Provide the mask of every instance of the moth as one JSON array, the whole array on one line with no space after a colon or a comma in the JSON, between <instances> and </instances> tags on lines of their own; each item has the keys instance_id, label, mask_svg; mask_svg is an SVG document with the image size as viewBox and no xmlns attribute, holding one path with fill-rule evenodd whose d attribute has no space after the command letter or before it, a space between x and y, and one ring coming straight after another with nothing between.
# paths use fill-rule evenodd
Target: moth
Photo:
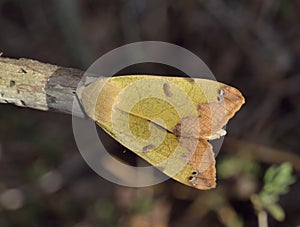
<instances>
[{"instance_id":1,"label":"moth","mask_svg":"<svg viewBox=\"0 0 300 227\"><path fill-rule=\"evenodd\" d=\"M225 84L211 80L193 78L171 77L144 75L130 75L105 78L100 78L87 85L78 88L76 93L87 115L116 140L130 150L172 178L186 185L205 190L216 187L216 163L213 148L209 141L220 138L226 134L224 127L245 102L243 95L235 88Z\"/></svg>"}]
</instances>

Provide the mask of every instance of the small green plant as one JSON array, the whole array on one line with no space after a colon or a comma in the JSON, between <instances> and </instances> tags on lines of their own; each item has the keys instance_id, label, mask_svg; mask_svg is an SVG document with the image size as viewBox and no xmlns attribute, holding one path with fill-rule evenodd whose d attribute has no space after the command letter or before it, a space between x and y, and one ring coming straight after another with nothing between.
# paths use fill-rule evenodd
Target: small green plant
<instances>
[{"instance_id":1,"label":"small green plant","mask_svg":"<svg viewBox=\"0 0 300 227\"><path fill-rule=\"evenodd\" d=\"M280 195L286 194L289 190L289 186L295 182L296 178L292 174L292 167L290 163L284 163L279 166L271 166L266 172L264 178L264 184L262 190L257 194L253 194L251 197L251 201L258 215L258 221L259 227L268 227L267 216L267 212L271 214L275 219L279 221L283 221L285 217L284 211L278 203Z\"/></svg>"}]
</instances>

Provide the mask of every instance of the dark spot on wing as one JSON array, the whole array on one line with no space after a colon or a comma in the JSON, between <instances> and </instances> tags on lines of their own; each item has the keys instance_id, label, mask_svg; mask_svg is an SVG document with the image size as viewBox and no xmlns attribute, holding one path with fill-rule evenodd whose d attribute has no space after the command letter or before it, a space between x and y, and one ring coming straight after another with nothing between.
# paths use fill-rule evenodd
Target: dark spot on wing
<instances>
[{"instance_id":1,"label":"dark spot on wing","mask_svg":"<svg viewBox=\"0 0 300 227\"><path fill-rule=\"evenodd\" d=\"M173 95L171 91L170 90L170 85L168 83L164 83L163 88L164 93L167 97L171 97Z\"/></svg>"},{"instance_id":2,"label":"dark spot on wing","mask_svg":"<svg viewBox=\"0 0 300 227\"><path fill-rule=\"evenodd\" d=\"M155 146L151 144L150 145L146 145L148 146L143 147L142 152L145 153L149 151L150 150L156 149L155 148Z\"/></svg>"}]
</instances>

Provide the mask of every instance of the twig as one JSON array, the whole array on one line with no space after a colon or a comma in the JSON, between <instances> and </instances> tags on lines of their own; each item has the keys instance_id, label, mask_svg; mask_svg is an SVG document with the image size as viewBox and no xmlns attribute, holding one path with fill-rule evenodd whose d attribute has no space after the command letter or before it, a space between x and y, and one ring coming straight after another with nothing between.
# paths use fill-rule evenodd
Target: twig
<instances>
[{"instance_id":1,"label":"twig","mask_svg":"<svg viewBox=\"0 0 300 227\"><path fill-rule=\"evenodd\" d=\"M267 212L263 210L261 211L259 211L258 214L258 226L261 227L268 227Z\"/></svg>"},{"instance_id":2,"label":"twig","mask_svg":"<svg viewBox=\"0 0 300 227\"><path fill-rule=\"evenodd\" d=\"M0 57L0 103L9 103L17 105L17 106L26 107L47 111L51 110L71 114L76 88L83 74L83 72L77 69L67 68L49 64L42 63L34 60L26 59L13 59ZM82 117L82 112L79 107L75 114Z\"/></svg>"}]
</instances>

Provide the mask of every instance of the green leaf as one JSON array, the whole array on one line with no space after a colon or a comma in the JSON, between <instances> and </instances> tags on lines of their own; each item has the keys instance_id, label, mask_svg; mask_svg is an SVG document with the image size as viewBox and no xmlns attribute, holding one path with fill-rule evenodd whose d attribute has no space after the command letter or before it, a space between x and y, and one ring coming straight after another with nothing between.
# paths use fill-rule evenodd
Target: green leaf
<instances>
[{"instance_id":1,"label":"green leaf","mask_svg":"<svg viewBox=\"0 0 300 227\"><path fill-rule=\"evenodd\" d=\"M274 193L279 195L288 193L288 186L295 182L295 178L292 174L292 167L290 163L284 163L279 166L280 167L275 167L273 166L268 169L264 177L264 181L265 183L263 189L263 191L267 192L271 194Z\"/></svg>"},{"instance_id":2,"label":"green leaf","mask_svg":"<svg viewBox=\"0 0 300 227\"><path fill-rule=\"evenodd\" d=\"M268 212L278 221L283 221L285 219L285 215L284 210L280 206L276 204L272 204L271 206L267 207Z\"/></svg>"},{"instance_id":3,"label":"green leaf","mask_svg":"<svg viewBox=\"0 0 300 227\"><path fill-rule=\"evenodd\" d=\"M284 211L277 203L279 199L279 196L287 193L290 185L294 183L296 179L292 174L292 167L290 163L284 163L279 166L271 166L266 172L264 178L264 185L262 190L257 195L255 194L251 196L251 200L254 207L258 212L263 210L267 210L275 219L279 221L283 221L285 217Z\"/></svg>"}]
</instances>

